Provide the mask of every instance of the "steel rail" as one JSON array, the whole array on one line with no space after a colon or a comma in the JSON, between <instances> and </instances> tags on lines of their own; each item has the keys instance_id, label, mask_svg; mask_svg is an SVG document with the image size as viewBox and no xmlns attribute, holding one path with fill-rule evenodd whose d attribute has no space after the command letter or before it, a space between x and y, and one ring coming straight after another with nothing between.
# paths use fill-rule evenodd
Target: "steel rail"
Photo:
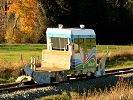
<instances>
[{"instance_id":1,"label":"steel rail","mask_svg":"<svg viewBox=\"0 0 133 100\"><path fill-rule=\"evenodd\" d=\"M3 88L11 87L19 85L20 83L15 82L13 83L0 84L0 89Z\"/></svg>"},{"instance_id":2,"label":"steel rail","mask_svg":"<svg viewBox=\"0 0 133 100\"><path fill-rule=\"evenodd\" d=\"M115 72L114 70L113 73L106 73L104 76L104 77L114 75L119 75L124 74L133 73L133 70L129 69L130 70L127 70L123 71L125 70L120 70Z\"/></svg>"},{"instance_id":3,"label":"steel rail","mask_svg":"<svg viewBox=\"0 0 133 100\"><path fill-rule=\"evenodd\" d=\"M118 69L108 70L104 71L107 73L111 73L116 72L129 70L133 70L133 67L128 67L130 68L124 68Z\"/></svg>"}]
</instances>

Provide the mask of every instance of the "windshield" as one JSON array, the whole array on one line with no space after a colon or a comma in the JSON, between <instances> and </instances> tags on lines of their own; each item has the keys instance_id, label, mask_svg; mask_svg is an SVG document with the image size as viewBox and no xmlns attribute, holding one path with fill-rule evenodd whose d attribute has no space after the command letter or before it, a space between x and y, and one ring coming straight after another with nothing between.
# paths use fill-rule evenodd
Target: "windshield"
<instances>
[{"instance_id":1,"label":"windshield","mask_svg":"<svg viewBox=\"0 0 133 100\"><path fill-rule=\"evenodd\" d=\"M63 38L55 37L51 37L52 49L55 50L66 50L67 49L68 39L69 38Z\"/></svg>"}]
</instances>

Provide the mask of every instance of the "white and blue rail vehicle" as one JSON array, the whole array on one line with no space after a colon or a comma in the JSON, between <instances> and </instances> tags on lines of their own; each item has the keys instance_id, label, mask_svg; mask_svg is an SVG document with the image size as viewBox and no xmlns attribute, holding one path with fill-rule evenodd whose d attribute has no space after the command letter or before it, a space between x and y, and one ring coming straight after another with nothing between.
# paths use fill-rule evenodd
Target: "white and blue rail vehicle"
<instances>
[{"instance_id":1,"label":"white and blue rail vehicle","mask_svg":"<svg viewBox=\"0 0 133 100\"><path fill-rule=\"evenodd\" d=\"M99 64L97 64L96 51L96 35L94 30L92 29L85 29L84 25L79 25L82 27L78 28L63 28L60 24L58 28L47 28L46 34L47 40L47 50L42 50L42 56L41 67L34 69L28 66L25 67L24 70L28 76L36 82L36 83L41 84L49 83L54 82L59 82L68 80L69 77L82 77L94 76L96 77L101 76L105 74L105 72L104 68L106 60L106 56L105 56L100 60Z\"/></svg>"}]
</instances>

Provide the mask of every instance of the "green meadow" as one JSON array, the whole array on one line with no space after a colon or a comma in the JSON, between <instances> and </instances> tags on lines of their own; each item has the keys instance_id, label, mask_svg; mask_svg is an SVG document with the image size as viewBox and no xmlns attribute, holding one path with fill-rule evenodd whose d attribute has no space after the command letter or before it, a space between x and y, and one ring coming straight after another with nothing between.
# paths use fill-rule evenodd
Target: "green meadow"
<instances>
[{"instance_id":1,"label":"green meadow","mask_svg":"<svg viewBox=\"0 0 133 100\"><path fill-rule=\"evenodd\" d=\"M22 57L23 59L24 60L29 60L31 56L40 57L41 57L41 53L42 49L46 49L46 44L4 44L6 45L1 44L0 47L0 60L6 60L6 61L14 63L15 62L19 62Z\"/></svg>"},{"instance_id":2,"label":"green meadow","mask_svg":"<svg viewBox=\"0 0 133 100\"><path fill-rule=\"evenodd\" d=\"M0 83L3 82L3 83L13 81L13 79L19 75L20 73L20 68L21 70L24 65L23 64L27 64L29 64L32 56L36 57L38 61L41 61L41 56L43 48L44 49L46 49L46 44L0 44L0 77L2 78L1 80L0 78ZM96 46L97 52L97 59L100 60L107 52L108 50L108 57L107 59L105 68L108 69L115 69L119 68L132 67L133 65L133 46L115 45L98 45ZM23 63L22 65L22 61ZM8 79L9 77L9 81ZM13 78L10 78L11 77ZM4 81L3 79L4 78Z\"/></svg>"},{"instance_id":3,"label":"green meadow","mask_svg":"<svg viewBox=\"0 0 133 100\"><path fill-rule=\"evenodd\" d=\"M97 57L98 59L102 57L107 51L109 52L108 55L108 57L105 68L108 69L115 69L120 68L133 67L133 46L131 45L97 45Z\"/></svg>"},{"instance_id":4,"label":"green meadow","mask_svg":"<svg viewBox=\"0 0 133 100\"><path fill-rule=\"evenodd\" d=\"M27 62L30 62L30 58L33 56L35 56L37 58L41 59L42 50L45 49L46 49L46 44L1 44L0 47L0 61L6 61L7 63L9 62L13 64L13 63L17 63L19 64L22 59ZM125 45L127 46L122 45L124 46L116 45L98 45L96 46L97 50L97 58L99 59L106 54L107 50L109 52L108 56L107 65L106 63L106 68L111 68L119 66L129 66L133 65L132 63L133 53L133 47L131 46L129 46Z\"/></svg>"}]
</instances>

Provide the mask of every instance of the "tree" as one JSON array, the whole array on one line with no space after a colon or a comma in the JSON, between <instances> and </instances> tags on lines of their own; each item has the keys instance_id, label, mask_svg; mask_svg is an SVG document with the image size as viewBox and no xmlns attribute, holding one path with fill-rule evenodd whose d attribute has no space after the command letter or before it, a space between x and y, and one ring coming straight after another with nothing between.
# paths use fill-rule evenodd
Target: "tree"
<instances>
[{"instance_id":1,"label":"tree","mask_svg":"<svg viewBox=\"0 0 133 100\"><path fill-rule=\"evenodd\" d=\"M40 2L44 5L42 7L44 8L45 14L47 18L47 25L50 26L57 26L59 24L68 24L70 17L69 14L70 16L70 11L69 0L40 0Z\"/></svg>"},{"instance_id":2,"label":"tree","mask_svg":"<svg viewBox=\"0 0 133 100\"><path fill-rule=\"evenodd\" d=\"M45 19L44 18L41 13L40 10L40 8L38 0L8 0L8 2L10 6L8 12L8 20L9 24L6 36L5 39L6 37L7 42L12 42L11 43L15 42L20 43L28 42L33 43L37 43L43 35L43 31L45 26L44 25L43 21L41 21ZM10 39L10 37L14 37L12 41Z\"/></svg>"},{"instance_id":3,"label":"tree","mask_svg":"<svg viewBox=\"0 0 133 100\"><path fill-rule=\"evenodd\" d=\"M5 7L6 3L5 0L0 0L0 43L4 43L5 39L4 40L4 36L6 32L6 24L7 26L6 19L6 12L5 14L6 10L6 5Z\"/></svg>"}]
</instances>

